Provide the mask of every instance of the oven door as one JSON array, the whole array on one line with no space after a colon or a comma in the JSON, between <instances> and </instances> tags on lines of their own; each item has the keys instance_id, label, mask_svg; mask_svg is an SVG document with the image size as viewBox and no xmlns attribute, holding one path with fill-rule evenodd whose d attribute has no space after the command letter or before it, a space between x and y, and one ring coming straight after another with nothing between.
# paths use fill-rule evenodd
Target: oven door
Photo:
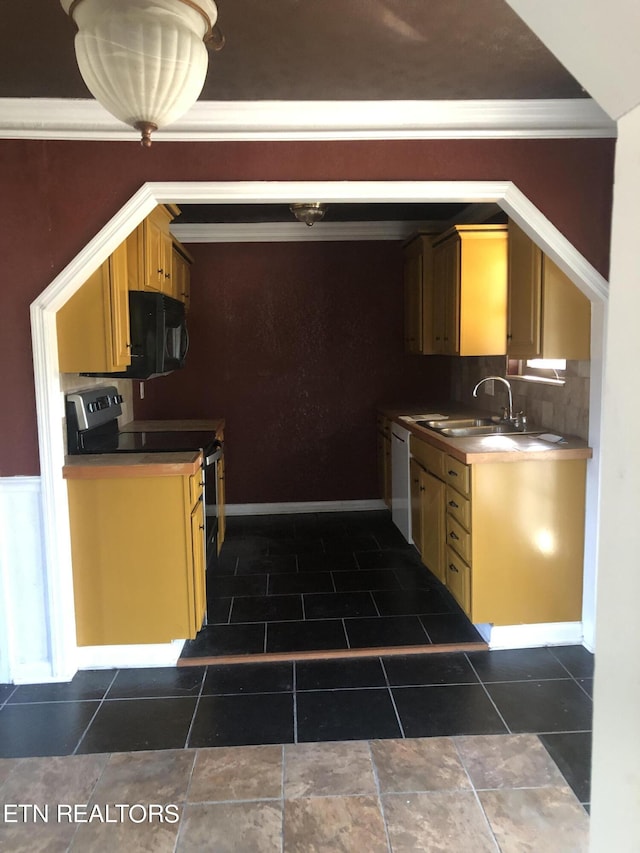
<instances>
[{"instance_id":1,"label":"oven door","mask_svg":"<svg viewBox=\"0 0 640 853\"><path fill-rule=\"evenodd\" d=\"M208 567L217 555L219 549L218 544L222 542L222 534L221 525L224 521L220 518L223 499L219 492L220 471L223 464L223 443L217 440L205 449L203 454L205 511L206 519L206 558Z\"/></svg>"}]
</instances>

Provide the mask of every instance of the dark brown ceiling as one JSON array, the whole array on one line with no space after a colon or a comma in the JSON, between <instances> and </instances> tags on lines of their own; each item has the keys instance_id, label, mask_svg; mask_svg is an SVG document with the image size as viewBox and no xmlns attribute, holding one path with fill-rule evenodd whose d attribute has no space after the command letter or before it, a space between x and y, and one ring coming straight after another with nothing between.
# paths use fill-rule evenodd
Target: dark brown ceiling
<instances>
[{"instance_id":1,"label":"dark brown ceiling","mask_svg":"<svg viewBox=\"0 0 640 853\"><path fill-rule=\"evenodd\" d=\"M584 90L502 0L218 0L219 24L226 37L226 47L210 57L209 72L201 98L205 100L396 100L575 98L587 96ZM57 0L4 0L1 4L0 53L0 97L90 98L77 69L73 49L74 28Z\"/></svg>"}]
</instances>

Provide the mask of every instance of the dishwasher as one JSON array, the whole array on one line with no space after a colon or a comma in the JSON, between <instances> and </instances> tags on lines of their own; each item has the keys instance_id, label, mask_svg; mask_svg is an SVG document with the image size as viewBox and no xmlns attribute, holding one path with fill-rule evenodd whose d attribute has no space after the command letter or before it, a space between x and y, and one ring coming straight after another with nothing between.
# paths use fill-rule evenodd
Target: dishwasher
<instances>
[{"instance_id":1,"label":"dishwasher","mask_svg":"<svg viewBox=\"0 0 640 853\"><path fill-rule=\"evenodd\" d=\"M392 520L410 544L412 541L411 531L410 492L410 476L409 472L410 460L410 432L402 427L394 423L391 428L391 479L392 483L391 496Z\"/></svg>"}]
</instances>

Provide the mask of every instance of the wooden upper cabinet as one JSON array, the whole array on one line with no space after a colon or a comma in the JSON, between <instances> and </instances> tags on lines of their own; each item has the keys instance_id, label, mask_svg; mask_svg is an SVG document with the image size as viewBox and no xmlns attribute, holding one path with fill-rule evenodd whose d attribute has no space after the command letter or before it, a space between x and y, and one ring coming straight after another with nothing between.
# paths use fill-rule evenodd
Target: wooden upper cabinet
<instances>
[{"instance_id":1,"label":"wooden upper cabinet","mask_svg":"<svg viewBox=\"0 0 640 853\"><path fill-rule=\"evenodd\" d=\"M404 247L404 283L405 351L414 354L429 354L435 352L433 337L433 327L434 309L432 245L432 236L421 234L413 238Z\"/></svg>"},{"instance_id":2,"label":"wooden upper cabinet","mask_svg":"<svg viewBox=\"0 0 640 853\"><path fill-rule=\"evenodd\" d=\"M518 226L509 222L509 296L507 350L509 357L526 359L541 358L552 359L587 360L590 356L590 324L591 310L590 301Z\"/></svg>"},{"instance_id":3,"label":"wooden upper cabinet","mask_svg":"<svg viewBox=\"0 0 640 853\"><path fill-rule=\"evenodd\" d=\"M506 353L507 271L507 228L501 225L460 225L452 228L436 240L433 245L435 340L437 352L464 356L497 355Z\"/></svg>"},{"instance_id":4,"label":"wooden upper cabinet","mask_svg":"<svg viewBox=\"0 0 640 853\"><path fill-rule=\"evenodd\" d=\"M59 355L59 368L61 372L76 373L105 373L123 371L130 363L130 344L127 259L127 244L122 244L60 309L56 315Z\"/></svg>"},{"instance_id":5,"label":"wooden upper cabinet","mask_svg":"<svg viewBox=\"0 0 640 853\"><path fill-rule=\"evenodd\" d=\"M174 240L172 249L173 255L172 265L173 271L172 279L173 287L171 295L176 299L185 303L185 310L188 311L190 306L190 269L192 261L191 257L187 251L181 244Z\"/></svg>"},{"instance_id":6,"label":"wooden upper cabinet","mask_svg":"<svg viewBox=\"0 0 640 853\"><path fill-rule=\"evenodd\" d=\"M168 227L180 209L172 205L159 205L144 220L129 237L127 241L129 268L129 290L152 290L172 296L174 291L173 270L173 240Z\"/></svg>"}]
</instances>

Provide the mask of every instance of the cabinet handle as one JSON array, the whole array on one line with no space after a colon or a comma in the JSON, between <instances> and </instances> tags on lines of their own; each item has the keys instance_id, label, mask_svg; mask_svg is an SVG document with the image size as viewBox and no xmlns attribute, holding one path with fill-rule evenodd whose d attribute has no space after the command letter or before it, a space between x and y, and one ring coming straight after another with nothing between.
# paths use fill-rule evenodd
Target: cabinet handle
<instances>
[{"instance_id":1,"label":"cabinet handle","mask_svg":"<svg viewBox=\"0 0 640 853\"><path fill-rule=\"evenodd\" d=\"M157 271L158 274L163 274L164 272L165 271L161 268L160 267Z\"/></svg>"},{"instance_id":2,"label":"cabinet handle","mask_svg":"<svg viewBox=\"0 0 640 853\"><path fill-rule=\"evenodd\" d=\"M450 538L454 539L455 540L459 540L459 538L454 531L451 531L449 534Z\"/></svg>"},{"instance_id":3,"label":"cabinet handle","mask_svg":"<svg viewBox=\"0 0 640 853\"><path fill-rule=\"evenodd\" d=\"M454 508L459 508L458 504L453 500L450 500L448 505Z\"/></svg>"},{"instance_id":4,"label":"cabinet handle","mask_svg":"<svg viewBox=\"0 0 640 853\"><path fill-rule=\"evenodd\" d=\"M200 524L199 529L203 530L205 529L205 525L201 525Z\"/></svg>"},{"instance_id":5,"label":"cabinet handle","mask_svg":"<svg viewBox=\"0 0 640 853\"><path fill-rule=\"evenodd\" d=\"M509 341L513 339L513 335L511 334L507 334L507 340Z\"/></svg>"},{"instance_id":6,"label":"cabinet handle","mask_svg":"<svg viewBox=\"0 0 640 853\"><path fill-rule=\"evenodd\" d=\"M419 492L423 492L425 491L425 487L424 486L420 486Z\"/></svg>"},{"instance_id":7,"label":"cabinet handle","mask_svg":"<svg viewBox=\"0 0 640 853\"><path fill-rule=\"evenodd\" d=\"M454 572L457 573L459 573L459 571L455 565L453 564L449 564L449 569Z\"/></svg>"},{"instance_id":8,"label":"cabinet handle","mask_svg":"<svg viewBox=\"0 0 640 853\"><path fill-rule=\"evenodd\" d=\"M448 474L451 476L458 476L458 474L456 471L452 470L448 470Z\"/></svg>"},{"instance_id":9,"label":"cabinet handle","mask_svg":"<svg viewBox=\"0 0 640 853\"><path fill-rule=\"evenodd\" d=\"M166 273L164 274L166 279L167 279L171 278L171 274L170 273Z\"/></svg>"}]
</instances>

